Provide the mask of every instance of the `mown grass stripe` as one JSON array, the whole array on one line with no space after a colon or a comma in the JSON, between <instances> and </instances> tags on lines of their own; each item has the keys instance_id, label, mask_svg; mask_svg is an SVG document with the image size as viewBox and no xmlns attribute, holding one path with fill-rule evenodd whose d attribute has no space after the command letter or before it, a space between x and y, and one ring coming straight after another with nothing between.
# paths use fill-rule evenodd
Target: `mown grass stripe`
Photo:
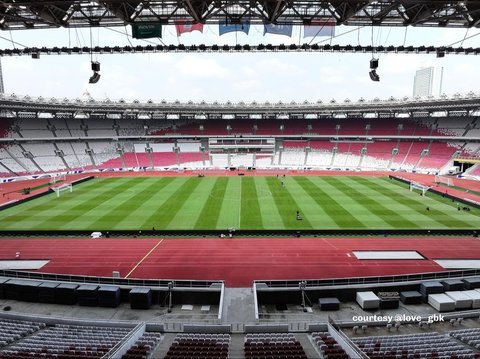
<instances>
[{"instance_id":1,"label":"mown grass stripe","mask_svg":"<svg viewBox=\"0 0 480 359\"><path fill-rule=\"evenodd\" d=\"M77 219L88 212L93 210L98 206L108 200L114 201L117 194L130 187L130 185L139 179L131 178L129 180L109 183L102 186L103 191L99 193L93 194L89 192L82 196L66 196L58 198L51 198L50 206L46 206L41 212L35 213L31 211L26 214L20 213L7 219L2 219L2 224L13 221L11 228L23 229L29 224L27 228L50 229L55 229L63 227L66 223ZM77 222L83 225L82 220ZM60 200L61 204L56 201Z\"/></svg>"},{"instance_id":2,"label":"mown grass stripe","mask_svg":"<svg viewBox=\"0 0 480 359\"><path fill-rule=\"evenodd\" d=\"M181 209L184 204L194 191L199 184L198 178L189 178L186 182L181 185L151 216L143 223L156 223L159 228L167 228L169 224L175 216Z\"/></svg>"},{"instance_id":3,"label":"mown grass stripe","mask_svg":"<svg viewBox=\"0 0 480 359\"><path fill-rule=\"evenodd\" d=\"M297 203L301 206L300 210L303 215L308 218L309 221L313 228L318 229L322 228L335 229L339 228L335 222L331 218L309 193L307 193L301 185L297 181L293 179L288 179L288 189L289 191L295 199Z\"/></svg>"},{"instance_id":4,"label":"mown grass stripe","mask_svg":"<svg viewBox=\"0 0 480 359\"><path fill-rule=\"evenodd\" d=\"M154 227L161 229L226 229L230 227L250 229L363 228L471 228L478 227L479 211L457 211L456 203L430 193L423 197L408 190L408 186L383 178L346 176L329 178L321 177L290 177L278 179L274 177L224 177L216 178L176 177L150 178L146 177L97 179L76 185L73 193L64 193L57 199L54 193L0 212L0 229L97 229L101 230L128 229L142 230ZM296 210L300 210L305 220L297 221L295 217ZM285 180L285 187L281 187L281 180Z\"/></svg>"},{"instance_id":5,"label":"mown grass stripe","mask_svg":"<svg viewBox=\"0 0 480 359\"><path fill-rule=\"evenodd\" d=\"M412 222L398 214L398 212L386 207L379 201L378 201L371 196L366 195L353 186L341 181L340 178L335 178L327 177L323 180L343 193L348 193L351 198L358 203L359 203L368 211L372 214L380 218L394 228L402 227L415 228L419 227L416 223ZM360 177L352 177L352 179L357 179Z\"/></svg>"},{"instance_id":6,"label":"mown grass stripe","mask_svg":"<svg viewBox=\"0 0 480 359\"><path fill-rule=\"evenodd\" d=\"M256 187L254 178L250 177L243 177L241 180L241 215L240 228L245 229L263 229L262 217L259 205Z\"/></svg>"},{"instance_id":7,"label":"mown grass stripe","mask_svg":"<svg viewBox=\"0 0 480 359\"><path fill-rule=\"evenodd\" d=\"M307 192L333 221L341 228L365 228L364 224L358 220L338 202L320 187L322 186L316 182L324 180L317 178L314 183L309 177L294 177L295 181Z\"/></svg>"},{"instance_id":8,"label":"mown grass stripe","mask_svg":"<svg viewBox=\"0 0 480 359\"><path fill-rule=\"evenodd\" d=\"M196 222L195 221L194 229L211 229L216 227L225 193L228 181L228 177L217 177L207 200L204 205Z\"/></svg>"},{"instance_id":9,"label":"mown grass stripe","mask_svg":"<svg viewBox=\"0 0 480 359\"><path fill-rule=\"evenodd\" d=\"M171 229L192 229L194 224L198 219L201 211L208 198L214 184L214 178L208 177L201 178L198 178L198 185L183 205L181 209L170 222L168 228Z\"/></svg>"},{"instance_id":10,"label":"mown grass stripe","mask_svg":"<svg viewBox=\"0 0 480 359\"><path fill-rule=\"evenodd\" d=\"M284 180L283 179L285 186L282 186L281 181L273 177L268 177L266 181L275 202L275 204L282 219L285 228L293 229L298 228L310 229L312 226L308 219L303 214L303 218L300 222L296 218L296 211L301 209L293 197L288 190L288 181Z\"/></svg>"},{"instance_id":11,"label":"mown grass stripe","mask_svg":"<svg viewBox=\"0 0 480 359\"><path fill-rule=\"evenodd\" d=\"M77 194L82 192L82 188L88 188L92 191L107 186L112 185L102 181L98 182L93 180L75 186L73 194L64 191L58 199L54 193L39 198L35 200L20 204L6 210L0 211L0 227L4 227L5 224L12 223L16 223L20 221L29 219L33 217L37 217L40 213L43 214L56 208L62 208L70 203L72 199L72 196L76 196ZM95 195L91 194L92 198Z\"/></svg>"},{"instance_id":12,"label":"mown grass stripe","mask_svg":"<svg viewBox=\"0 0 480 359\"><path fill-rule=\"evenodd\" d=\"M144 221L154 212L186 181L185 177L180 178L170 177L164 177L162 180L162 187L153 192L150 197L143 202L141 207L131 211L131 214L122 221L113 226L113 229L152 229L155 225L155 223L148 223Z\"/></svg>"},{"instance_id":13,"label":"mown grass stripe","mask_svg":"<svg viewBox=\"0 0 480 359\"><path fill-rule=\"evenodd\" d=\"M267 177L256 177L255 179L257 194L259 197L259 208L262 214L262 222L263 228L268 229L285 229L282 219L279 213L274 199L266 181Z\"/></svg>"},{"instance_id":14,"label":"mown grass stripe","mask_svg":"<svg viewBox=\"0 0 480 359\"><path fill-rule=\"evenodd\" d=\"M223 200L217 224L217 229L240 228L241 202L240 198L241 188L241 182L239 177L228 177L227 186L226 185L225 195Z\"/></svg>"},{"instance_id":15,"label":"mown grass stripe","mask_svg":"<svg viewBox=\"0 0 480 359\"><path fill-rule=\"evenodd\" d=\"M134 178L118 187L113 187L101 194L87 200L84 200L55 218L56 221L61 221L61 228L76 229L88 228L93 229L108 229L112 227L107 222L105 227L96 227L92 222L92 218L98 219L98 213L108 213L117 205L119 200L127 194L135 194L137 186L141 186L149 178L145 177L138 178ZM84 199L84 197L80 197L79 198Z\"/></svg>"},{"instance_id":16,"label":"mown grass stripe","mask_svg":"<svg viewBox=\"0 0 480 359\"><path fill-rule=\"evenodd\" d=\"M438 203L442 203L432 198L418 196L416 200L410 197L410 193L407 191L402 191L398 192L392 189L387 187L387 183L383 181L377 181L373 182L369 179L363 177L360 182L370 186L373 190L383 195L394 199L398 202L410 208L418 213L425 215L426 201L432 200ZM435 220L440 224L442 228L446 227L453 228L474 228L475 226L468 222L460 220L449 214L431 206L428 212L428 217Z\"/></svg>"},{"instance_id":17,"label":"mown grass stripe","mask_svg":"<svg viewBox=\"0 0 480 359\"><path fill-rule=\"evenodd\" d=\"M112 228L129 217L135 210L145 205L145 202L155 193L162 190L170 181L164 181L166 178L157 178L149 179L145 177L144 181L135 184L129 196L124 198L117 204L107 212L102 211L103 215L90 225L91 227L105 229Z\"/></svg>"}]
</instances>

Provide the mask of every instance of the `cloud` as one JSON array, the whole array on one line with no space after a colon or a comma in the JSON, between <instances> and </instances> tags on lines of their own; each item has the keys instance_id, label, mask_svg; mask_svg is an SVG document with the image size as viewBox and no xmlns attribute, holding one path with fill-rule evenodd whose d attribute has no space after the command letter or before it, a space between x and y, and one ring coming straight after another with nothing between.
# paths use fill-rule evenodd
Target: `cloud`
<instances>
[{"instance_id":1,"label":"cloud","mask_svg":"<svg viewBox=\"0 0 480 359\"><path fill-rule=\"evenodd\" d=\"M198 79L225 78L228 74L228 70L216 61L210 58L204 58L197 55L190 54L180 59L174 66L178 74L189 77Z\"/></svg>"},{"instance_id":2,"label":"cloud","mask_svg":"<svg viewBox=\"0 0 480 359\"><path fill-rule=\"evenodd\" d=\"M273 73L277 75L281 75L280 74L289 76L294 75L299 75L303 73L302 69L296 65L286 61L273 56L269 58L263 59L257 62L256 68L264 73Z\"/></svg>"},{"instance_id":3,"label":"cloud","mask_svg":"<svg viewBox=\"0 0 480 359\"><path fill-rule=\"evenodd\" d=\"M380 83L373 83L368 76L371 54L327 53L207 53L172 53L150 54L94 55L101 63L101 79L96 85L88 85L88 79L92 74L89 55L42 55L40 60L34 60L29 57L2 57L2 62L5 86L8 93L25 94L47 97L79 97L86 88L95 98L158 100L215 101L249 102L254 101L284 102L322 99L326 103L333 97L339 101L349 98L353 101L361 97L366 99L411 96L415 71L421 67L444 66L443 92L450 94L456 92L465 93L477 89L480 78L477 56L450 55L438 60L434 54L425 55L407 54L378 54ZM446 45L465 38L466 29L437 29L408 27L404 28L374 28L374 41L380 45L428 45ZM262 26L252 26L249 36L242 33L219 37L216 26L206 26L204 32L187 33L178 38L171 28L164 28L163 44L223 44L296 43L298 37L264 36ZM89 45L89 29L56 29L12 32L13 40L27 46L79 46ZM93 29L94 41L108 46L147 45L145 41L130 39L111 30L103 29ZM371 45L371 30L367 28L330 39L318 38L315 42L360 45ZM465 40L464 46L475 46L478 36ZM352 27L339 26L337 34L350 31ZM469 29L467 37L480 32L475 29ZM4 41L1 47L10 48L12 42ZM149 42L160 43L159 39L150 39Z\"/></svg>"},{"instance_id":4,"label":"cloud","mask_svg":"<svg viewBox=\"0 0 480 359\"><path fill-rule=\"evenodd\" d=\"M261 86L261 82L255 79L246 79L244 80L240 80L233 82L232 87L235 89L242 91L251 91L258 90Z\"/></svg>"}]
</instances>

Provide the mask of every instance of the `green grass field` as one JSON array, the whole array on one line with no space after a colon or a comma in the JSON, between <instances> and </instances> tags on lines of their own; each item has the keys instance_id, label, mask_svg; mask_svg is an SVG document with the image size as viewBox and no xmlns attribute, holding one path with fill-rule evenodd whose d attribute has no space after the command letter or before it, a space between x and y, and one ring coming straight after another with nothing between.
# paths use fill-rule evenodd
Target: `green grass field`
<instances>
[{"instance_id":1,"label":"green grass field","mask_svg":"<svg viewBox=\"0 0 480 359\"><path fill-rule=\"evenodd\" d=\"M155 229L224 229L232 227L239 229L433 229L457 228L467 229L480 227L480 216L478 210L458 211L455 203L434 194L423 197L416 192L410 192L405 185L387 178L345 176L341 177L288 177L284 179L285 186L280 185L283 178L269 177L135 177L95 179L75 186L73 193L63 192L59 198L52 194L0 211L0 230L21 230L38 229L59 230L82 229L90 230ZM296 210L301 212L303 220L296 220Z\"/></svg>"}]
</instances>

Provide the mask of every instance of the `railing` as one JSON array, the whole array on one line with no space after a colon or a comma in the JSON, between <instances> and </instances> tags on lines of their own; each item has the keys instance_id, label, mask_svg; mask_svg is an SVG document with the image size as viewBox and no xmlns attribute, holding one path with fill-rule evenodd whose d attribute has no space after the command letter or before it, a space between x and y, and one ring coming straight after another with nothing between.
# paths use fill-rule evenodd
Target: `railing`
<instances>
[{"instance_id":1,"label":"railing","mask_svg":"<svg viewBox=\"0 0 480 359\"><path fill-rule=\"evenodd\" d=\"M132 330L119 342L107 353L101 359L120 359L135 343L145 332L146 324L143 322L141 322Z\"/></svg>"},{"instance_id":2,"label":"railing","mask_svg":"<svg viewBox=\"0 0 480 359\"><path fill-rule=\"evenodd\" d=\"M411 236L478 236L479 230L470 228L457 229L366 229L361 229L236 229L235 233L235 237L283 237L285 236L293 237L335 236ZM206 230L198 229L181 230L169 229L141 230L126 229L124 230L115 230L108 230L110 238L119 237L160 237L193 236L198 237L207 236L218 237L222 235L228 236L230 232L226 229L210 229ZM0 237L35 237L68 236L91 236L92 230L42 230L0 230ZM473 202L467 204L474 206ZM464 200L457 198L459 202Z\"/></svg>"},{"instance_id":3,"label":"railing","mask_svg":"<svg viewBox=\"0 0 480 359\"><path fill-rule=\"evenodd\" d=\"M86 276L45 273L20 271L6 270L0 270L0 277L18 278L34 280L40 280L83 283L113 285L132 287L142 286L155 287L164 287L168 288L169 283L173 283L173 288L212 288L212 284L219 284L222 286L214 287L216 290L220 291L223 286L223 281L206 281L184 280L166 280L144 279L130 279L107 277Z\"/></svg>"},{"instance_id":4,"label":"railing","mask_svg":"<svg viewBox=\"0 0 480 359\"><path fill-rule=\"evenodd\" d=\"M361 277L328 279L310 280L305 280L307 287L345 286L375 284L395 283L404 282L409 282L441 279L467 277L480 276L480 269L471 269L467 270L450 271L408 274L384 276ZM254 284L264 283L270 288L293 288L298 289L299 287L300 280L295 281L291 280L256 280ZM264 288L260 287L260 291Z\"/></svg>"}]
</instances>

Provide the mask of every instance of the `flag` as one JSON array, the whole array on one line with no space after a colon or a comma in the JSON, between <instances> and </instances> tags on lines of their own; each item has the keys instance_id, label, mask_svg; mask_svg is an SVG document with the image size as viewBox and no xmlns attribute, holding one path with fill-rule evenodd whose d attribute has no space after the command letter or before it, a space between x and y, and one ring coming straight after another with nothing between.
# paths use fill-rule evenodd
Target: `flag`
<instances>
[{"instance_id":1,"label":"flag","mask_svg":"<svg viewBox=\"0 0 480 359\"><path fill-rule=\"evenodd\" d=\"M292 36L292 31L293 27L292 25L280 24L264 24L264 34L269 33L281 35Z\"/></svg>"},{"instance_id":2,"label":"flag","mask_svg":"<svg viewBox=\"0 0 480 359\"><path fill-rule=\"evenodd\" d=\"M155 37L162 37L162 25L158 23L133 23L135 24L131 24L132 30L132 37L136 39L150 38Z\"/></svg>"},{"instance_id":3,"label":"flag","mask_svg":"<svg viewBox=\"0 0 480 359\"><path fill-rule=\"evenodd\" d=\"M176 22L175 23L176 30L177 32L177 36L179 36L183 33L187 32L191 32L197 30L203 33L203 24L199 23L195 23L183 21L178 21Z\"/></svg>"},{"instance_id":4,"label":"flag","mask_svg":"<svg viewBox=\"0 0 480 359\"><path fill-rule=\"evenodd\" d=\"M226 33L237 31L241 31L247 34L249 33L250 23L249 21L245 22L246 23L234 24L228 23L225 21L220 21L219 24L219 34L220 36Z\"/></svg>"},{"instance_id":5,"label":"flag","mask_svg":"<svg viewBox=\"0 0 480 359\"><path fill-rule=\"evenodd\" d=\"M333 20L320 20L316 21L312 21L311 25L304 25L304 37L326 36L331 37L335 35L335 28L336 22Z\"/></svg>"}]
</instances>

